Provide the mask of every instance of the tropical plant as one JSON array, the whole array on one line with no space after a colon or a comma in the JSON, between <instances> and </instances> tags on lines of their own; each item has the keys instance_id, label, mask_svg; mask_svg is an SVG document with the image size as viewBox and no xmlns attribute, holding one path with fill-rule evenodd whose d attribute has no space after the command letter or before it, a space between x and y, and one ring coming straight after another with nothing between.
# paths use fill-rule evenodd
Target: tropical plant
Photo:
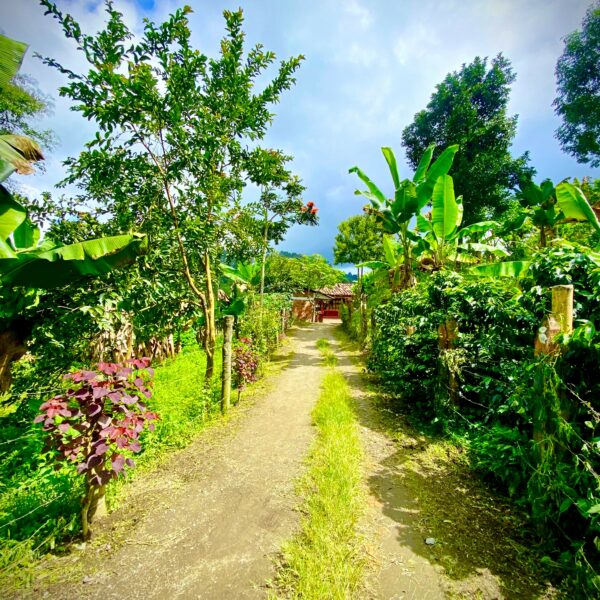
<instances>
[{"instance_id":1,"label":"tropical plant","mask_svg":"<svg viewBox=\"0 0 600 600\"><path fill-rule=\"evenodd\" d=\"M365 196L371 203L368 212L374 215L377 222L386 233L398 236L402 250L402 260L400 288L411 287L414 283L412 246L419 239L410 228L411 221L432 199L432 194L438 178L447 174L458 149L457 145L447 147L431 165L431 161L435 147L432 143L422 156L412 180L406 179L400 180L395 157L391 148L385 147L381 149L388 165L394 186L394 198L390 199L357 167L350 168L350 173L356 173L369 189L365 191L356 190L355 194Z\"/></svg>"},{"instance_id":2,"label":"tropical plant","mask_svg":"<svg viewBox=\"0 0 600 600\"><path fill-rule=\"evenodd\" d=\"M507 256L508 252L499 243L491 244L473 241L474 236L478 238L500 227L496 221L488 221L476 223L461 228L463 217L462 197L455 198L452 176L446 175L438 178L434 187L432 198L432 209L428 219L421 214L417 214L417 229L425 235L419 239L415 252L416 256L430 255L430 262L421 259L421 267L431 270L437 270L444 267L448 259L456 263L476 261L469 253L489 253L495 256Z\"/></svg>"},{"instance_id":3,"label":"tropical plant","mask_svg":"<svg viewBox=\"0 0 600 600\"><path fill-rule=\"evenodd\" d=\"M540 242L543 249L546 245L546 236L559 222L578 222L587 223L594 228L596 232L600 231L600 223L596 214L580 188L567 181L563 181L554 188L550 180L545 180L540 186L530 183L522 187L524 201L534 210L529 213L533 222L540 230ZM493 277L518 277L527 273L531 260L520 260L480 265L473 268L472 272L477 275Z\"/></svg>"},{"instance_id":4,"label":"tropical plant","mask_svg":"<svg viewBox=\"0 0 600 600\"><path fill-rule=\"evenodd\" d=\"M123 364L99 363L96 371L79 371L66 375L65 379L72 382L68 390L55 396L40 406L40 413L33 422L42 424L47 436L47 444L53 452L59 467L77 464L77 472L85 476L86 489L81 516L84 540L92 536L91 524L99 503L104 497L106 484L112 479L116 479L126 466L131 467L136 465L129 454L141 452L140 435L147 425L151 431L158 416L147 410L144 401L152 396L148 383L153 374L149 359L134 359Z\"/></svg>"}]
</instances>

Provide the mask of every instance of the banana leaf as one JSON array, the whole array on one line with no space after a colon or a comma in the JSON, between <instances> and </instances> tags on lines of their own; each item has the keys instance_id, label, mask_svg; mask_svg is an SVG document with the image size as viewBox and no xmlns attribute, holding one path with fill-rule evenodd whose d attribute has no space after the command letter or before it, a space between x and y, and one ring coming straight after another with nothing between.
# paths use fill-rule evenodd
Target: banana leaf
<instances>
[{"instance_id":1,"label":"banana leaf","mask_svg":"<svg viewBox=\"0 0 600 600\"><path fill-rule=\"evenodd\" d=\"M515 278L523 275L529 267L531 261L509 261L476 266L469 270L470 272L475 275L490 277L494 278L499 277L511 277Z\"/></svg>"},{"instance_id":2,"label":"banana leaf","mask_svg":"<svg viewBox=\"0 0 600 600\"><path fill-rule=\"evenodd\" d=\"M47 289L61 286L85 276L95 276L104 275L113 269L131 264L136 257L146 252L148 244L147 237L140 234L128 234L91 240L41 251L40 249L18 253L15 258L0 259L0 281L5 286L18 286Z\"/></svg>"},{"instance_id":3,"label":"banana leaf","mask_svg":"<svg viewBox=\"0 0 600 600\"><path fill-rule=\"evenodd\" d=\"M0 88L8 85L18 72L21 66L28 45L0 34Z\"/></svg>"},{"instance_id":4,"label":"banana leaf","mask_svg":"<svg viewBox=\"0 0 600 600\"><path fill-rule=\"evenodd\" d=\"M577 187L568 182L562 182L556 188L557 201L560 208L566 219L574 219L578 221L586 221L590 223L596 231L600 231L600 224L597 217L588 201L582 191Z\"/></svg>"}]
</instances>

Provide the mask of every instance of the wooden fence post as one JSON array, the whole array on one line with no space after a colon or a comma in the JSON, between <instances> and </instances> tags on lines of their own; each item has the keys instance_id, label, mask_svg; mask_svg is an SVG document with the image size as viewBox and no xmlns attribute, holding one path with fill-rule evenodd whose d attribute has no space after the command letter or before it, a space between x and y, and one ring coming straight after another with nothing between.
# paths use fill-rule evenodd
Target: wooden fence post
<instances>
[{"instance_id":1,"label":"wooden fence post","mask_svg":"<svg viewBox=\"0 0 600 600\"><path fill-rule=\"evenodd\" d=\"M535 355L550 354L558 350L558 346L555 341L556 337L562 333L567 334L573 331L573 303L574 289L573 285L557 285L552 287L552 311L544 320L535 340ZM564 399L561 399L562 409L553 408L546 397L546 374L544 365L540 365L540 370L536 377L535 385L540 399L533 416L533 438L537 446L538 462L542 462L546 453L551 450L549 447L550 441L548 429L552 420L556 416L551 413L559 409L564 419L569 417L564 412Z\"/></svg>"},{"instance_id":2,"label":"wooden fence post","mask_svg":"<svg viewBox=\"0 0 600 600\"><path fill-rule=\"evenodd\" d=\"M447 390L451 403L454 405L458 404L459 396L459 381L456 373L449 365L447 359L448 355L446 353L454 349L458 336L458 323L453 319L449 319L444 323L439 325L438 330L438 342L440 353L440 377L442 381L447 381ZM414 327L410 334L414 333Z\"/></svg>"},{"instance_id":3,"label":"wooden fence post","mask_svg":"<svg viewBox=\"0 0 600 600\"><path fill-rule=\"evenodd\" d=\"M221 409L224 414L230 409L231 384L232 356L232 344L234 317L230 315L225 317L225 327L223 349L222 383L221 404Z\"/></svg>"},{"instance_id":4,"label":"wooden fence post","mask_svg":"<svg viewBox=\"0 0 600 600\"><path fill-rule=\"evenodd\" d=\"M551 288L552 292L552 311L544 321L535 341L535 354L549 354L556 349L555 338L561 333L567 334L573 332L573 305L574 289L573 285L556 285Z\"/></svg>"}]
</instances>

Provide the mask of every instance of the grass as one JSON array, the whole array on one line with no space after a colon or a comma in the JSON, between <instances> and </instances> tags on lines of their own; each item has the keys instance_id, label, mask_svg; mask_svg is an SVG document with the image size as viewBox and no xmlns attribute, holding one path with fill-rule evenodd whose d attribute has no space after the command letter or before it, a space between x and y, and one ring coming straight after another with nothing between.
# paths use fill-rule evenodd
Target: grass
<instances>
[{"instance_id":1,"label":"grass","mask_svg":"<svg viewBox=\"0 0 600 600\"><path fill-rule=\"evenodd\" d=\"M324 362L327 366L332 367L336 367L338 360L336 354L332 351L331 346L329 342L326 338L320 338L316 344L317 347L320 351L323 357Z\"/></svg>"},{"instance_id":2,"label":"grass","mask_svg":"<svg viewBox=\"0 0 600 600\"><path fill-rule=\"evenodd\" d=\"M68 544L76 538L80 530L79 513L82 494L82 479L71 470L54 471L52 464L46 464L41 455L42 441L41 428L30 424L26 434L16 445L0 443L0 450L11 448L0 455L0 493L0 590L15 593L31 584L41 557L49 551L68 551ZM219 377L215 375L215 385L211 391L204 388L205 353L194 344L175 357L164 361L156 367L152 397L146 404L161 415L154 432L144 432L142 439L143 452L135 457L137 467L129 471L127 478L120 478L109 485L107 491L108 510L115 510L127 499L132 481L153 471L177 450L186 447L204 430L221 418L219 397L220 391ZM263 376L271 376L289 364L290 354L283 351L262 367ZM267 385L262 379L245 390L243 399L248 400ZM222 354L219 347L215 353L215 374L220 373ZM19 432L6 432L7 439L18 438ZM44 577L54 576L45 571Z\"/></svg>"},{"instance_id":3,"label":"grass","mask_svg":"<svg viewBox=\"0 0 600 600\"><path fill-rule=\"evenodd\" d=\"M324 377L321 394L311 415L319 433L308 458L307 471L299 483L299 495L303 497L301 529L282 549L282 562L278 571L276 584L285 597L308 599L343 599L357 596L362 580L364 564L361 540L356 531L358 521L363 512L365 493L362 481L362 451L350 390L342 374L332 369ZM317 344L327 364L327 355L332 352L327 340L320 340Z\"/></svg>"}]
</instances>

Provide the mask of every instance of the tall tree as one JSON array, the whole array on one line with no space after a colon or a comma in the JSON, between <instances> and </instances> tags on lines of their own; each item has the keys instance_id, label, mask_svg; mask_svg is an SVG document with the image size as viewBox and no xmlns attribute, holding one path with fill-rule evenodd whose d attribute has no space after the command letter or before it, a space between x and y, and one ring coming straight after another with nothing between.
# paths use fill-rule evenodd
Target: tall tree
<instances>
[{"instance_id":1,"label":"tall tree","mask_svg":"<svg viewBox=\"0 0 600 600\"><path fill-rule=\"evenodd\" d=\"M422 155L431 143L435 143L439 150L454 144L461 146L450 173L454 181L456 193L463 196L464 208L464 224L470 224L487 218L496 217L507 209L511 193L522 179L533 176L534 170L528 164L528 152L515 159L510 155L510 147L516 132L517 115L509 116L507 110L510 87L516 78L509 61L499 53L491 62L488 69L488 59L478 57L470 64L464 64L459 71L448 74L437 87L426 109L416 114L413 123L404 129L402 139L410 164L416 168Z\"/></svg>"},{"instance_id":2,"label":"tall tree","mask_svg":"<svg viewBox=\"0 0 600 600\"><path fill-rule=\"evenodd\" d=\"M82 185L89 197L106 204L122 219L140 224L141 229L171 242L177 248L180 270L192 296L203 311L202 340L207 359L205 382L209 383L213 376L216 338L216 298L214 264L221 254L224 222L232 205L239 201L252 152L248 144L264 137L273 117L270 108L295 81L294 74L302 60L301 56L282 61L273 79L265 82L263 71L276 61L275 54L258 45L244 53L243 11L224 12L227 33L221 42L219 57L210 58L192 47L187 16L192 11L188 6L178 10L159 26L146 20L142 36L135 42L121 15L107 0L108 22L104 30L95 35L84 34L73 17L62 13L50 0L40 0L48 13L60 23L66 36L73 39L89 63L88 73L77 73L48 58L43 61L66 75L70 81L59 92L74 101L73 109L97 124L99 131L79 157L70 160L68 181ZM254 90L257 79L261 81L260 92Z\"/></svg>"},{"instance_id":3,"label":"tall tree","mask_svg":"<svg viewBox=\"0 0 600 600\"><path fill-rule=\"evenodd\" d=\"M349 217L338 225L338 233L335 238L334 259L335 264L349 263L356 264L383 259L383 231L377 224L374 216L366 214ZM359 278L361 273L359 268Z\"/></svg>"},{"instance_id":4,"label":"tall tree","mask_svg":"<svg viewBox=\"0 0 600 600\"><path fill-rule=\"evenodd\" d=\"M600 167L600 2L589 8L583 21L581 31L577 30L566 36L564 50L556 65L557 95L554 104L556 114L562 118L563 124L556 130L556 135L564 151L572 155L581 163L589 163L593 167Z\"/></svg>"}]
</instances>

